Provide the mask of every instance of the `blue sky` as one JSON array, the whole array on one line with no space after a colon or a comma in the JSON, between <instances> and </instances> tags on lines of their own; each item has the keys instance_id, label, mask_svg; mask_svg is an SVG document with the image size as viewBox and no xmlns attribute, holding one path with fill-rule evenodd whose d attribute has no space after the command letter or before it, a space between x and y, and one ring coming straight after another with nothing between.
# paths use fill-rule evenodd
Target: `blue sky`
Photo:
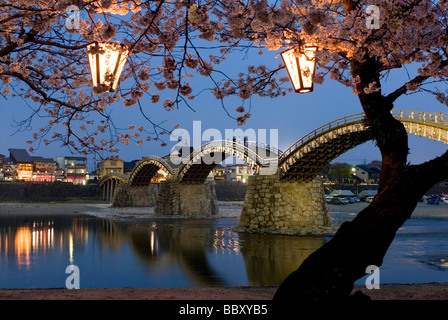
<instances>
[{"instance_id":1,"label":"blue sky","mask_svg":"<svg viewBox=\"0 0 448 320\"><path fill-rule=\"evenodd\" d=\"M356 96L348 89L334 81L327 80L321 85L317 85L312 93L304 94L291 93L284 97L274 99L254 97L251 102L251 117L244 126L238 127L234 119L228 117L215 97L207 92L202 93L199 97L191 102L195 112L185 106L170 112L163 110L162 104L152 104L147 97L143 99L142 104L148 115L156 122L165 121L166 128L170 128L176 124L192 133L193 121L201 121L202 131L210 128L219 129L224 137L225 129L267 129L277 129L279 137L279 149L284 150L307 133L333 120L362 111ZM14 134L13 119L20 120L28 114L29 109L21 99L8 97L8 99L1 98L2 117L0 119L0 153L8 155L8 148L28 148L26 141L31 139L32 131ZM409 162L415 164L429 160L443 153L447 145L424 138L409 135L410 149ZM160 147L160 142L146 142L138 147L134 142L128 146L120 145L120 158L128 161L141 158L148 155L167 155L176 142L169 142L166 136L168 147ZM448 112L444 107L428 94L418 94L404 97L397 100L395 109L413 110L437 112ZM347 162L353 165L380 159L380 154L373 142L368 142L341 155L336 161ZM116 103L111 109L117 125L124 128L132 124L143 124L137 105L126 109L122 103ZM260 57L249 56L244 59L238 58L238 63L232 62L221 68L233 67L232 71L238 72L254 61L272 60L275 66L282 60L274 52ZM69 155L69 150L62 148L58 142L47 146L41 145L34 155L49 157ZM383 84L383 91L388 92L401 85L407 78L406 71L400 69ZM233 111L240 103L236 101L225 100L229 111ZM39 118L32 130L37 130ZM93 163L90 159L89 166L93 170ZM32 101L27 102L32 105Z\"/></svg>"}]
</instances>

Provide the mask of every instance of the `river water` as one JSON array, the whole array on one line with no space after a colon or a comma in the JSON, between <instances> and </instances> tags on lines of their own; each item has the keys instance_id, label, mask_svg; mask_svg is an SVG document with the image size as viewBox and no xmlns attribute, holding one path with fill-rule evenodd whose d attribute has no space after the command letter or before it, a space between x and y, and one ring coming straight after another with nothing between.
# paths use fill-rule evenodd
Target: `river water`
<instances>
[{"instance_id":1,"label":"river water","mask_svg":"<svg viewBox=\"0 0 448 320\"><path fill-rule=\"evenodd\" d=\"M67 266L76 265L79 269L80 288L142 287L214 287L237 286L277 286L312 252L328 241L329 237L305 237L236 233L231 229L238 224L238 217L224 217L216 219L163 219L159 218L137 219L130 217L122 219L108 219L82 214L31 215L0 215L0 288L63 288L70 273L65 273ZM380 270L380 283L407 283L448 282L448 217L413 217L399 230ZM330 213L335 226L355 215L345 209L340 213L337 208ZM363 283L364 278L357 283Z\"/></svg>"}]
</instances>

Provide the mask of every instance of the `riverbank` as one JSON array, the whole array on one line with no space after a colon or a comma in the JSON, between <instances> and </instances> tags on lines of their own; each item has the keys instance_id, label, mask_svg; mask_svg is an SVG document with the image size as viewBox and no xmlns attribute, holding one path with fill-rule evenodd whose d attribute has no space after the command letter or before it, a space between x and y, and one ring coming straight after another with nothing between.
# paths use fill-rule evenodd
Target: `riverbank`
<instances>
[{"instance_id":1,"label":"riverbank","mask_svg":"<svg viewBox=\"0 0 448 320\"><path fill-rule=\"evenodd\" d=\"M111 207L110 203L90 200L69 200L71 201L49 202L7 202L0 202L0 215L6 214L6 215L18 213L28 215L40 214L48 215L66 213L83 213L103 218L117 219L138 218L144 219L154 217L154 207ZM448 217L448 203L442 203L439 205L428 205L425 203L419 203L413 213L412 217ZM368 203L356 203L345 205L336 205L328 204L330 214L337 215L343 215L349 219L354 216L368 205ZM239 217L243 205L243 201L218 201L219 211L219 215L215 216L203 216L206 217ZM180 218L176 217L170 216L174 218Z\"/></svg>"},{"instance_id":2,"label":"riverbank","mask_svg":"<svg viewBox=\"0 0 448 320\"><path fill-rule=\"evenodd\" d=\"M277 287L236 287L232 288L114 288L70 290L66 289L4 289L0 290L0 300L271 300L276 291ZM360 290L374 300L448 300L448 283L429 283L427 284L385 284L381 285L380 289L367 290L364 286L355 286L354 292Z\"/></svg>"}]
</instances>

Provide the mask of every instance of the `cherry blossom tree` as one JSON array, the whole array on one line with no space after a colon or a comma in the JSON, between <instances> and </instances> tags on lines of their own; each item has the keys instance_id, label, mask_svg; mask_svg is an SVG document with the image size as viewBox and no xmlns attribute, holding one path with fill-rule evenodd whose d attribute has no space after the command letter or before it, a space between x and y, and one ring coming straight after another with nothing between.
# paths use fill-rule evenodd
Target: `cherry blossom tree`
<instances>
[{"instance_id":1,"label":"cherry blossom tree","mask_svg":"<svg viewBox=\"0 0 448 320\"><path fill-rule=\"evenodd\" d=\"M152 120L151 115L141 103L144 98L169 112L181 105L194 109L191 102L199 93L210 91L221 101L221 105L230 117L242 125L250 116L243 106L235 106L231 112L222 100L225 96L236 95L245 100L258 90L266 95L282 94L275 81L268 82L274 73L263 67L251 68L252 77L241 75L236 79L232 79L216 67L234 50L248 50L254 46L250 41L242 45L243 39L233 39L224 17L236 6L231 3L221 6L217 3L196 3L189 1L112 1L55 0L51 1L2 1L0 17L0 57L1 93L4 97L13 96L33 101L33 112L18 124L19 129L29 128L36 117L48 117L48 124L32 133L29 142L31 152L36 144L61 141L63 145L84 154L105 150L111 153L117 153L119 144L142 143L149 141L158 141L165 146L163 135L169 135L174 128L165 128L162 123ZM91 85L86 48L88 44L95 41L120 43L126 45L130 51L126 66L121 76L119 90L112 93ZM137 131L133 124L126 131L115 126L110 111L113 104L118 104L122 107L140 109L142 118L147 120L147 126L139 126ZM193 91L192 83L194 76L205 77L209 82L209 88L200 87ZM237 9L242 14L247 14L245 6L240 4Z\"/></svg>"},{"instance_id":2,"label":"cherry blossom tree","mask_svg":"<svg viewBox=\"0 0 448 320\"><path fill-rule=\"evenodd\" d=\"M178 0L168 1L64 0L4 1L0 2L0 68L1 92L3 96L16 95L30 100L37 106L22 125L29 126L35 116L48 116L48 125L34 132L32 141L59 142L80 152L117 151L119 144L157 139L173 130L151 120L151 114L140 105L143 98L168 111L181 107L194 108L192 102L199 94L210 92L239 125L251 120L247 105L253 96L276 98L292 91L283 65L249 65L243 73L226 66L226 60L235 54L254 50L260 54L310 43L318 46L315 82L336 81L352 89L366 115L366 121L382 155L382 168L377 196L373 202L350 222L345 222L332 239L314 253L279 287L274 299L330 299L350 296L355 281L364 275L367 265L380 265L397 230L411 215L419 199L435 182L448 177L448 153L420 165L407 164L408 145L406 129L390 113L397 99L406 95L419 93L433 95L441 104L448 104L447 91L444 87L448 74L447 0L245 0ZM129 49L129 56L117 91L106 92L91 87L85 46L94 41L124 43ZM139 108L148 126L131 126L125 133L115 127L109 110L112 104L130 108ZM408 69L409 79L397 88L388 87L384 81L389 74L404 68ZM77 7L84 18L73 21L67 11L68 6ZM206 79L209 86L197 85L196 78ZM228 103L230 96L240 100L236 106Z\"/></svg>"}]
</instances>

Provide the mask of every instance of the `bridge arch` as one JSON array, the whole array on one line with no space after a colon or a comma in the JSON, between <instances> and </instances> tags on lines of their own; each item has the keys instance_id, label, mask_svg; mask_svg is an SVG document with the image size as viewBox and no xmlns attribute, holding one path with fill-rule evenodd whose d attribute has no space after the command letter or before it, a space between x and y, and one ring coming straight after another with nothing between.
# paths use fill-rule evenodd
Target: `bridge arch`
<instances>
[{"instance_id":1,"label":"bridge arch","mask_svg":"<svg viewBox=\"0 0 448 320\"><path fill-rule=\"evenodd\" d=\"M106 175L101 177L98 182L99 186L101 187L106 183L111 180L113 180L117 181L121 183L127 183L128 181L126 177L126 176L119 174L108 174Z\"/></svg>"},{"instance_id":2,"label":"bridge arch","mask_svg":"<svg viewBox=\"0 0 448 320\"><path fill-rule=\"evenodd\" d=\"M210 172L219 164L227 158L232 156L241 160L254 168L257 173L271 170L272 174L276 172L278 167L277 159L280 152L276 149L265 144L258 144L254 142L247 142L241 143L236 141L224 140L214 140L204 144L195 150L187 157L178 160L182 162L177 171L180 183L200 184L205 182Z\"/></svg>"},{"instance_id":3,"label":"bridge arch","mask_svg":"<svg viewBox=\"0 0 448 320\"><path fill-rule=\"evenodd\" d=\"M98 182L99 183L99 187L102 193L102 200L109 201L111 201L113 197L117 185L124 183L128 183L128 181L124 175L118 174L109 174L100 178Z\"/></svg>"},{"instance_id":4,"label":"bridge arch","mask_svg":"<svg viewBox=\"0 0 448 320\"><path fill-rule=\"evenodd\" d=\"M147 156L142 159L136 164L129 177L129 182L130 186L148 186L152 178L156 175L159 170L162 170L167 177L173 173L173 169L169 163L161 157L155 156Z\"/></svg>"},{"instance_id":5,"label":"bridge arch","mask_svg":"<svg viewBox=\"0 0 448 320\"><path fill-rule=\"evenodd\" d=\"M374 138L372 131L366 126L365 113L359 113L332 121L312 131L297 141L281 154L279 158L279 172L281 180L290 180L309 181L315 178L319 171L333 160L345 152L361 144ZM396 119L402 122L407 132L413 134L448 144L448 114L444 113L433 113L414 111L400 110L396 110L391 113Z\"/></svg>"}]
</instances>

